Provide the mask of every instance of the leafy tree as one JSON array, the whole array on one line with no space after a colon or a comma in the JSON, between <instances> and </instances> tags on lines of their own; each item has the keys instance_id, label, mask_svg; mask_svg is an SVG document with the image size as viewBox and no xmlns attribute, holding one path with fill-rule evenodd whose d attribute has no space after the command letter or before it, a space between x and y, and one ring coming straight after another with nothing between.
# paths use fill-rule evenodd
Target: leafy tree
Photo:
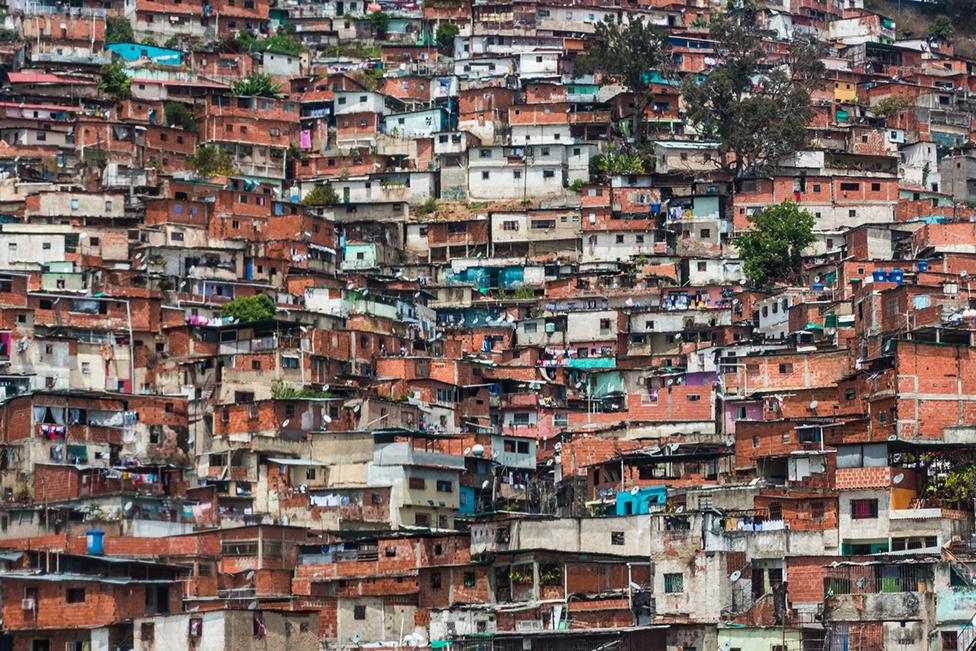
<instances>
[{"instance_id":1,"label":"leafy tree","mask_svg":"<svg viewBox=\"0 0 976 651\"><path fill-rule=\"evenodd\" d=\"M382 11L377 11L370 14L368 17L374 37L379 40L385 40L388 34L389 25L391 21L391 15Z\"/></svg>"},{"instance_id":2,"label":"leafy tree","mask_svg":"<svg viewBox=\"0 0 976 651\"><path fill-rule=\"evenodd\" d=\"M194 153L187 157L187 161L199 177L208 178L218 175L233 175L236 171L233 156L228 152L217 146L203 145L197 147Z\"/></svg>"},{"instance_id":3,"label":"leafy tree","mask_svg":"<svg viewBox=\"0 0 976 651\"><path fill-rule=\"evenodd\" d=\"M928 37L948 42L950 42L956 37L956 29L952 20L948 17L944 15L940 15L928 26Z\"/></svg>"},{"instance_id":4,"label":"leafy tree","mask_svg":"<svg viewBox=\"0 0 976 651\"><path fill-rule=\"evenodd\" d=\"M147 36L142 40L141 44L149 46L158 47L157 41L151 36Z\"/></svg>"},{"instance_id":5,"label":"leafy tree","mask_svg":"<svg viewBox=\"0 0 976 651\"><path fill-rule=\"evenodd\" d=\"M753 229L735 238L734 242L744 263L745 274L756 286L775 281L792 281L800 268L803 249L814 241L812 230L815 222L814 217L794 203L787 201L782 203L768 206L757 212L753 218Z\"/></svg>"},{"instance_id":6,"label":"leafy tree","mask_svg":"<svg viewBox=\"0 0 976 651\"><path fill-rule=\"evenodd\" d=\"M266 320L274 318L276 311L275 305L271 298L264 294L257 294L249 296L242 296L231 301L223 307L222 312L223 317L231 317L242 323Z\"/></svg>"},{"instance_id":7,"label":"leafy tree","mask_svg":"<svg viewBox=\"0 0 976 651\"><path fill-rule=\"evenodd\" d=\"M170 49L177 49L180 44L180 40L175 36L168 38L163 47Z\"/></svg>"},{"instance_id":8,"label":"leafy tree","mask_svg":"<svg viewBox=\"0 0 976 651\"><path fill-rule=\"evenodd\" d=\"M105 40L106 44L125 43L129 43L134 42L134 38L133 29L129 21L123 17L106 16Z\"/></svg>"},{"instance_id":9,"label":"leafy tree","mask_svg":"<svg viewBox=\"0 0 976 651\"><path fill-rule=\"evenodd\" d=\"M122 62L116 62L103 66L100 70L100 77L97 84L99 90L119 100L125 99L131 96L131 79L126 72L126 65Z\"/></svg>"},{"instance_id":10,"label":"leafy tree","mask_svg":"<svg viewBox=\"0 0 976 651\"><path fill-rule=\"evenodd\" d=\"M286 34L278 33L266 39L258 40L247 30L241 29L233 41L235 49L240 52L255 52L268 51L293 55L297 56L301 52L302 46L300 41Z\"/></svg>"},{"instance_id":11,"label":"leafy tree","mask_svg":"<svg viewBox=\"0 0 976 651\"><path fill-rule=\"evenodd\" d=\"M790 44L789 55L781 62L767 66L763 31L758 28L758 6L755 0L729 0L724 12L711 18L710 30L718 63L700 83L693 76L686 78L682 91L687 105L687 116L703 136L718 140L718 156L716 162L719 168L734 179L756 172L781 157L796 152L804 143L807 123L814 117L810 94L823 72L820 56L821 48L815 42L798 40Z\"/></svg>"},{"instance_id":12,"label":"leafy tree","mask_svg":"<svg viewBox=\"0 0 976 651\"><path fill-rule=\"evenodd\" d=\"M316 185L302 200L303 204L309 206L331 206L339 203L339 196L329 183L321 185Z\"/></svg>"},{"instance_id":13,"label":"leafy tree","mask_svg":"<svg viewBox=\"0 0 976 651\"><path fill-rule=\"evenodd\" d=\"M436 27L435 37L438 47L444 50L453 51L455 37L459 34L459 26L453 23L441 23Z\"/></svg>"},{"instance_id":14,"label":"leafy tree","mask_svg":"<svg viewBox=\"0 0 976 651\"><path fill-rule=\"evenodd\" d=\"M197 125L195 117L191 109L182 103L169 101L165 103L164 110L165 121L168 126L174 127L177 126L185 130L193 132L197 131Z\"/></svg>"},{"instance_id":15,"label":"leafy tree","mask_svg":"<svg viewBox=\"0 0 976 651\"><path fill-rule=\"evenodd\" d=\"M373 67L360 70L353 74L353 78L363 86L363 88L369 91L375 91L379 85L384 76L384 72L382 68Z\"/></svg>"},{"instance_id":16,"label":"leafy tree","mask_svg":"<svg viewBox=\"0 0 976 651\"><path fill-rule=\"evenodd\" d=\"M904 94L898 94L885 97L878 101L875 105L870 108L870 112L874 115L881 118L885 118L909 109L915 107L915 100L910 95Z\"/></svg>"},{"instance_id":17,"label":"leafy tree","mask_svg":"<svg viewBox=\"0 0 976 651\"><path fill-rule=\"evenodd\" d=\"M274 82L271 76L267 74L254 73L249 76L233 83L230 94L238 96L277 97L281 89L280 85Z\"/></svg>"},{"instance_id":18,"label":"leafy tree","mask_svg":"<svg viewBox=\"0 0 976 651\"><path fill-rule=\"evenodd\" d=\"M653 25L642 17L635 17L625 26L618 25L609 19L597 24L595 37L584 54L576 60L575 69L581 73L598 72L620 83L633 94L632 132L635 145L639 147L643 140L642 124L644 115L653 98L652 71L664 79L670 76L672 60L670 43L666 32Z\"/></svg>"},{"instance_id":19,"label":"leafy tree","mask_svg":"<svg viewBox=\"0 0 976 651\"><path fill-rule=\"evenodd\" d=\"M645 173L645 164L643 158L637 154L618 149L615 145L611 144L605 154L599 154L593 157L590 162L591 171L595 176L604 177L615 175L637 175Z\"/></svg>"}]
</instances>

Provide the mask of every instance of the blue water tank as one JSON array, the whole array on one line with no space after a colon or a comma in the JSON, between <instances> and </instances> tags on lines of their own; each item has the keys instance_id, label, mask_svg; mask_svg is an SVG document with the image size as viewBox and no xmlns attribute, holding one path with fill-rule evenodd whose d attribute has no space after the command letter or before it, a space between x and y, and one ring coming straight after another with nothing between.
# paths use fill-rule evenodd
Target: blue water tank
<instances>
[{"instance_id":1,"label":"blue water tank","mask_svg":"<svg viewBox=\"0 0 976 651\"><path fill-rule=\"evenodd\" d=\"M104 545L103 541L104 537L104 531L100 530L90 530L86 532L87 544L87 553L93 555L104 555Z\"/></svg>"},{"instance_id":2,"label":"blue water tank","mask_svg":"<svg viewBox=\"0 0 976 651\"><path fill-rule=\"evenodd\" d=\"M903 270L895 269L890 272L889 277L890 281L896 283L900 286L903 282L904 274Z\"/></svg>"},{"instance_id":3,"label":"blue water tank","mask_svg":"<svg viewBox=\"0 0 976 651\"><path fill-rule=\"evenodd\" d=\"M917 264L918 264L918 271L921 272L926 272L927 270L928 264L927 260L919 260Z\"/></svg>"},{"instance_id":4,"label":"blue water tank","mask_svg":"<svg viewBox=\"0 0 976 651\"><path fill-rule=\"evenodd\" d=\"M883 282L887 280L887 272L884 270L874 270L872 273L873 280L876 282Z\"/></svg>"}]
</instances>

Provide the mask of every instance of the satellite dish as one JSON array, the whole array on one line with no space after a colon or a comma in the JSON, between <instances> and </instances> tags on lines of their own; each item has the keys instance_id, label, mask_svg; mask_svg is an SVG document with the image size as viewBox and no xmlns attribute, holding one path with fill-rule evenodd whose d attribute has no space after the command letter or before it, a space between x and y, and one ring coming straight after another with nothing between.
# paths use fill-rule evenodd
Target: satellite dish
<instances>
[{"instance_id":1,"label":"satellite dish","mask_svg":"<svg viewBox=\"0 0 976 651\"><path fill-rule=\"evenodd\" d=\"M472 448L468 447L466 448L465 448L463 453L465 457L471 454L471 449Z\"/></svg>"},{"instance_id":2,"label":"satellite dish","mask_svg":"<svg viewBox=\"0 0 976 651\"><path fill-rule=\"evenodd\" d=\"M332 422L332 421L331 417L327 414L323 414L322 418L324 422L328 424Z\"/></svg>"},{"instance_id":3,"label":"satellite dish","mask_svg":"<svg viewBox=\"0 0 976 651\"><path fill-rule=\"evenodd\" d=\"M327 384L323 386L322 391L326 392L330 389L330 385L328 384Z\"/></svg>"},{"instance_id":4,"label":"satellite dish","mask_svg":"<svg viewBox=\"0 0 976 651\"><path fill-rule=\"evenodd\" d=\"M358 632L351 637L351 641L355 644L357 644L361 641L362 637Z\"/></svg>"},{"instance_id":5,"label":"satellite dish","mask_svg":"<svg viewBox=\"0 0 976 651\"><path fill-rule=\"evenodd\" d=\"M895 453L892 458L892 461L896 463L900 461L902 457L902 453Z\"/></svg>"},{"instance_id":6,"label":"satellite dish","mask_svg":"<svg viewBox=\"0 0 976 651\"><path fill-rule=\"evenodd\" d=\"M809 409L812 411L816 410L818 406L818 401L816 400L812 400L809 405Z\"/></svg>"},{"instance_id":7,"label":"satellite dish","mask_svg":"<svg viewBox=\"0 0 976 651\"><path fill-rule=\"evenodd\" d=\"M480 457L484 455L485 450L484 446L480 444L477 444L472 447L472 454L475 456Z\"/></svg>"},{"instance_id":8,"label":"satellite dish","mask_svg":"<svg viewBox=\"0 0 976 651\"><path fill-rule=\"evenodd\" d=\"M888 441L896 441L897 439L897 435L893 434L888 437Z\"/></svg>"},{"instance_id":9,"label":"satellite dish","mask_svg":"<svg viewBox=\"0 0 976 651\"><path fill-rule=\"evenodd\" d=\"M734 582L739 580L741 577L741 570L737 570L732 572L730 576L730 580Z\"/></svg>"},{"instance_id":10,"label":"satellite dish","mask_svg":"<svg viewBox=\"0 0 976 651\"><path fill-rule=\"evenodd\" d=\"M861 577L856 580L856 585L859 589L863 589L865 585L866 581L865 582L865 577Z\"/></svg>"},{"instance_id":11,"label":"satellite dish","mask_svg":"<svg viewBox=\"0 0 976 651\"><path fill-rule=\"evenodd\" d=\"M675 512L676 513L682 513L685 507L680 505L676 507Z\"/></svg>"},{"instance_id":12,"label":"satellite dish","mask_svg":"<svg viewBox=\"0 0 976 651\"><path fill-rule=\"evenodd\" d=\"M894 484L899 484L903 481L905 477L903 473L899 473L894 476L892 480Z\"/></svg>"},{"instance_id":13,"label":"satellite dish","mask_svg":"<svg viewBox=\"0 0 976 651\"><path fill-rule=\"evenodd\" d=\"M629 581L629 586L632 591L638 591L642 590L641 586L633 581Z\"/></svg>"},{"instance_id":14,"label":"satellite dish","mask_svg":"<svg viewBox=\"0 0 976 651\"><path fill-rule=\"evenodd\" d=\"M629 491L632 496L636 496L640 491L640 488L637 486L635 486Z\"/></svg>"},{"instance_id":15,"label":"satellite dish","mask_svg":"<svg viewBox=\"0 0 976 651\"><path fill-rule=\"evenodd\" d=\"M680 443L676 442L673 442L668 444L668 446L669 450L673 452L677 450L680 446Z\"/></svg>"},{"instance_id":16,"label":"satellite dish","mask_svg":"<svg viewBox=\"0 0 976 651\"><path fill-rule=\"evenodd\" d=\"M353 406L353 411L358 414L360 412L361 406L361 405L357 403L357 404Z\"/></svg>"},{"instance_id":17,"label":"satellite dish","mask_svg":"<svg viewBox=\"0 0 976 651\"><path fill-rule=\"evenodd\" d=\"M562 449L562 445L561 442L556 442L554 446L554 450L558 452L559 451Z\"/></svg>"},{"instance_id":18,"label":"satellite dish","mask_svg":"<svg viewBox=\"0 0 976 651\"><path fill-rule=\"evenodd\" d=\"M254 576L254 572L253 571L249 571L245 574L245 578L248 580L252 580Z\"/></svg>"},{"instance_id":19,"label":"satellite dish","mask_svg":"<svg viewBox=\"0 0 976 651\"><path fill-rule=\"evenodd\" d=\"M489 484L489 482L488 480L484 480L481 485L481 488L484 489L488 488Z\"/></svg>"},{"instance_id":20,"label":"satellite dish","mask_svg":"<svg viewBox=\"0 0 976 651\"><path fill-rule=\"evenodd\" d=\"M290 419L286 419L282 424L283 429L284 428L287 428L290 423Z\"/></svg>"},{"instance_id":21,"label":"satellite dish","mask_svg":"<svg viewBox=\"0 0 976 651\"><path fill-rule=\"evenodd\" d=\"M123 512L127 515L128 515L132 512L133 508L134 507L133 502L129 501L124 504L123 508Z\"/></svg>"},{"instance_id":22,"label":"satellite dish","mask_svg":"<svg viewBox=\"0 0 976 651\"><path fill-rule=\"evenodd\" d=\"M247 605L248 610L256 610L258 606L258 602L256 601L252 601Z\"/></svg>"},{"instance_id":23,"label":"satellite dish","mask_svg":"<svg viewBox=\"0 0 976 651\"><path fill-rule=\"evenodd\" d=\"M546 465L548 466L552 466L554 462L555 461L551 458L547 460Z\"/></svg>"},{"instance_id":24,"label":"satellite dish","mask_svg":"<svg viewBox=\"0 0 976 651\"><path fill-rule=\"evenodd\" d=\"M731 641L727 640L726 639L719 647L719 651L730 651L731 649Z\"/></svg>"},{"instance_id":25,"label":"satellite dish","mask_svg":"<svg viewBox=\"0 0 976 651\"><path fill-rule=\"evenodd\" d=\"M734 437L730 437L726 439L726 445L729 447L733 447L735 444L735 439Z\"/></svg>"}]
</instances>

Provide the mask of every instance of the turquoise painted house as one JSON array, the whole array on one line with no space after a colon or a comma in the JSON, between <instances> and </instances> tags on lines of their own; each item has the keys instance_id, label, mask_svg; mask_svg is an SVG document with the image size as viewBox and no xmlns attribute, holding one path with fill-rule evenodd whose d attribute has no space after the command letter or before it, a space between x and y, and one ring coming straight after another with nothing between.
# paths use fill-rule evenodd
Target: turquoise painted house
<instances>
[{"instance_id":1,"label":"turquoise painted house","mask_svg":"<svg viewBox=\"0 0 976 651\"><path fill-rule=\"evenodd\" d=\"M142 59L148 59L159 65L166 65L181 66L183 61L183 52L178 50L136 43L118 43L108 45L104 48L111 52L113 57L118 57L128 62L132 62Z\"/></svg>"}]
</instances>

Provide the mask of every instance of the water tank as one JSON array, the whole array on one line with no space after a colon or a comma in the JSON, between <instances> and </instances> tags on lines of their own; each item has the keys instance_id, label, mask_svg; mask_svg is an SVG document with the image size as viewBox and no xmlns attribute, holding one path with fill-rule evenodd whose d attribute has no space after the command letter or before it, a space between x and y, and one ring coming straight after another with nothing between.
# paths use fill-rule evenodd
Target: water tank
<instances>
[{"instance_id":1,"label":"water tank","mask_svg":"<svg viewBox=\"0 0 976 651\"><path fill-rule=\"evenodd\" d=\"M87 553L93 555L104 555L104 546L103 541L104 535L104 531L100 530L90 530L86 532L87 544Z\"/></svg>"}]
</instances>

